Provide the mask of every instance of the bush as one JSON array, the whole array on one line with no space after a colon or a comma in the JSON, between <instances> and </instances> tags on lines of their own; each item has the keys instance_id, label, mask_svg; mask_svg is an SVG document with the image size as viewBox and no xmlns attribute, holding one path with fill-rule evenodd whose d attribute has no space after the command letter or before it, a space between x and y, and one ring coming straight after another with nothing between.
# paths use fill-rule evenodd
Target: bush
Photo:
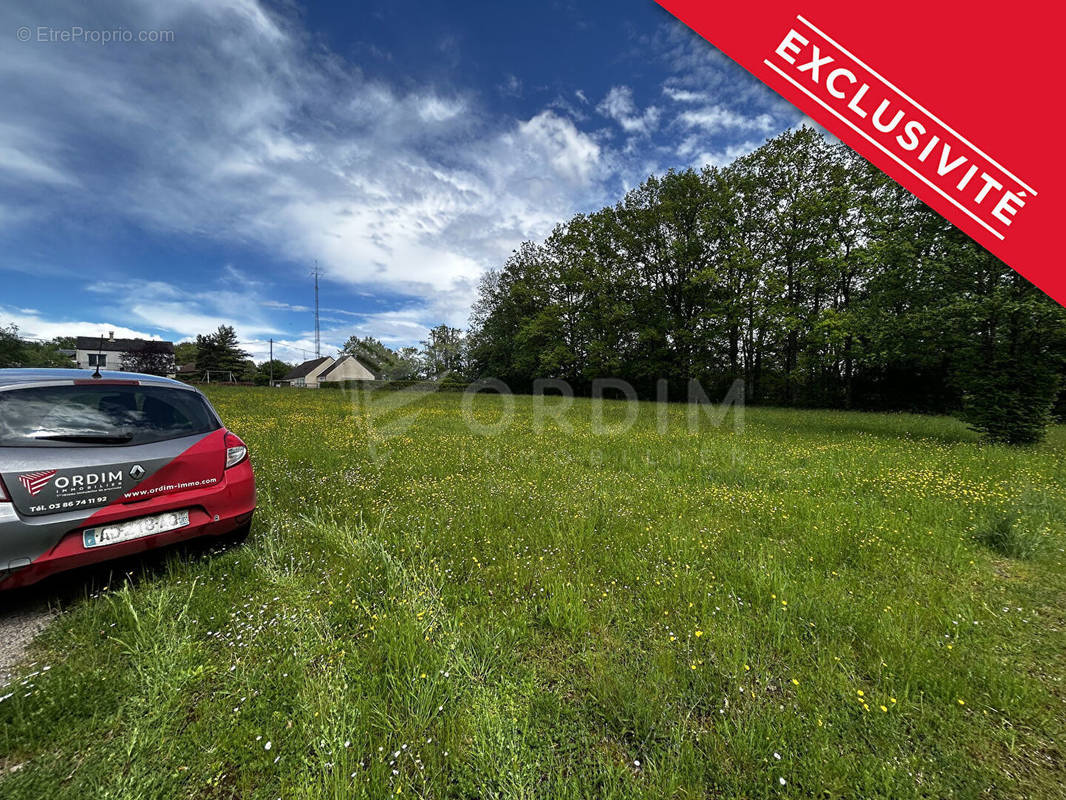
<instances>
[{"instance_id":1,"label":"bush","mask_svg":"<svg viewBox=\"0 0 1066 800\"><path fill-rule=\"evenodd\" d=\"M969 390L963 397L962 419L993 442L1015 445L1033 444L1042 440L1052 419L1052 413L1059 390L1058 376L1048 370L1033 369L1028 375L1022 375L1020 369L1008 368L993 371L989 374L972 380Z\"/></svg>"},{"instance_id":2,"label":"bush","mask_svg":"<svg viewBox=\"0 0 1066 800\"><path fill-rule=\"evenodd\" d=\"M461 392L466 390L470 383L455 372L449 372L444 378L439 381L439 390L444 391L457 391Z\"/></svg>"}]
</instances>

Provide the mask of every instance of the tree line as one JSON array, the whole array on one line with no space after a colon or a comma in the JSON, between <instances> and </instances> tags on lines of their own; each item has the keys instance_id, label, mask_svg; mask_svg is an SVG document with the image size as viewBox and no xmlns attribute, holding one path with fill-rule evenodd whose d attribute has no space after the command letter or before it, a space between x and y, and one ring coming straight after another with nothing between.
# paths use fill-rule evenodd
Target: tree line
<instances>
[{"instance_id":1,"label":"tree line","mask_svg":"<svg viewBox=\"0 0 1066 800\"><path fill-rule=\"evenodd\" d=\"M662 378L674 392L684 392L690 378L722 393L737 378L744 380L748 402L773 405L957 413L993 439L1017 443L1039 439L1052 416L1066 370L1066 311L844 145L804 128L783 133L726 167L679 171L650 177L614 205L561 223L543 243L527 242L481 281L468 336L467 368L470 375L499 378L520 390L539 378L563 378L580 390L599 377L622 378L651 398Z\"/></svg>"},{"instance_id":2,"label":"tree line","mask_svg":"<svg viewBox=\"0 0 1066 800\"><path fill-rule=\"evenodd\" d=\"M23 367L30 368L70 366L71 358L61 351L65 349L70 350L74 349L74 337L58 337L47 340L28 340L21 337L15 324L0 324L0 368Z\"/></svg>"}]
</instances>

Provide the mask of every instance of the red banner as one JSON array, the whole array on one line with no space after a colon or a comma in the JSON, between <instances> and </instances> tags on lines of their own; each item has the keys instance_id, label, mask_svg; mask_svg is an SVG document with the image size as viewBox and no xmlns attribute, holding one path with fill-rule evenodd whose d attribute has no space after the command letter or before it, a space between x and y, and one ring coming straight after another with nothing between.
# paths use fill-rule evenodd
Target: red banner
<instances>
[{"instance_id":1,"label":"red banner","mask_svg":"<svg viewBox=\"0 0 1066 800\"><path fill-rule=\"evenodd\" d=\"M1066 270L1060 242L1051 235L1059 226L1066 180L1061 153L1061 88L1052 81L1064 73L1058 57L1064 12L1061 4L1016 3L1008 5L900 1L874 5L850 3L765 0L757 5L714 3L697 0L657 0L664 7L1060 303L1066 305Z\"/></svg>"}]
</instances>

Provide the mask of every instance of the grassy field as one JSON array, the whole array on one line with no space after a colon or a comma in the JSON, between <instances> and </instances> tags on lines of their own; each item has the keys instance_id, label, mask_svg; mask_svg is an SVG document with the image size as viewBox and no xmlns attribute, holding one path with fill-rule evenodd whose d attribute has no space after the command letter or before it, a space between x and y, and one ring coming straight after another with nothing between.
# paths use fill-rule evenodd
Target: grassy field
<instances>
[{"instance_id":1,"label":"grassy field","mask_svg":"<svg viewBox=\"0 0 1066 800\"><path fill-rule=\"evenodd\" d=\"M516 398L512 425L495 437L470 431L459 395L428 395L401 409L398 396L368 402L332 392L213 388L210 395L229 425L250 444L260 488L260 509L248 544L214 553L172 558L140 580L74 603L44 634L0 707L0 794L5 798L637 797L1056 798L1066 795L1066 429L1059 426L1039 449L985 446L953 419L747 408L744 433L727 424L690 433L682 405L660 418L649 404L629 431L594 434L590 403L578 400L567 415L572 433L549 421L539 432L531 398ZM471 414L485 425L507 410L499 396L480 395ZM622 404L609 404L608 420L623 418Z\"/></svg>"}]
</instances>

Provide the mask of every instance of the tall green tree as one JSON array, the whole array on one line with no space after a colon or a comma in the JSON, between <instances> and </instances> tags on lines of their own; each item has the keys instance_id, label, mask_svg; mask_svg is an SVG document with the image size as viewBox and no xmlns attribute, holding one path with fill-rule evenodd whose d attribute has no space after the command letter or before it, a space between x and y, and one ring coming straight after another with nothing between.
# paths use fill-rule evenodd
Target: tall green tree
<instances>
[{"instance_id":1,"label":"tall green tree","mask_svg":"<svg viewBox=\"0 0 1066 800\"><path fill-rule=\"evenodd\" d=\"M427 339L422 342L422 357L428 377L435 377L450 373L464 374L465 364L465 343L462 330L442 324L430 330Z\"/></svg>"},{"instance_id":2,"label":"tall green tree","mask_svg":"<svg viewBox=\"0 0 1066 800\"><path fill-rule=\"evenodd\" d=\"M198 348L196 342L182 342L174 345L174 357L177 365L192 364L196 363Z\"/></svg>"},{"instance_id":3,"label":"tall green tree","mask_svg":"<svg viewBox=\"0 0 1066 800\"><path fill-rule=\"evenodd\" d=\"M222 325L214 332L206 335L198 335L196 341L197 353L195 362L198 371L232 375L234 380L239 380L246 370L246 362L250 356L240 346L234 327Z\"/></svg>"},{"instance_id":4,"label":"tall green tree","mask_svg":"<svg viewBox=\"0 0 1066 800\"><path fill-rule=\"evenodd\" d=\"M14 323L4 326L0 326L0 368L6 368L23 366L25 355L25 346L18 334L18 328Z\"/></svg>"},{"instance_id":5,"label":"tall green tree","mask_svg":"<svg viewBox=\"0 0 1066 800\"><path fill-rule=\"evenodd\" d=\"M1051 303L1037 288L956 229L949 233L953 246L944 250L945 273L949 278L950 299L944 316L950 321L952 348L958 365L953 378L962 394L962 418L993 441L1011 444L1033 444L1043 438L1061 388L1061 378L1066 357L1066 309Z\"/></svg>"}]
</instances>

